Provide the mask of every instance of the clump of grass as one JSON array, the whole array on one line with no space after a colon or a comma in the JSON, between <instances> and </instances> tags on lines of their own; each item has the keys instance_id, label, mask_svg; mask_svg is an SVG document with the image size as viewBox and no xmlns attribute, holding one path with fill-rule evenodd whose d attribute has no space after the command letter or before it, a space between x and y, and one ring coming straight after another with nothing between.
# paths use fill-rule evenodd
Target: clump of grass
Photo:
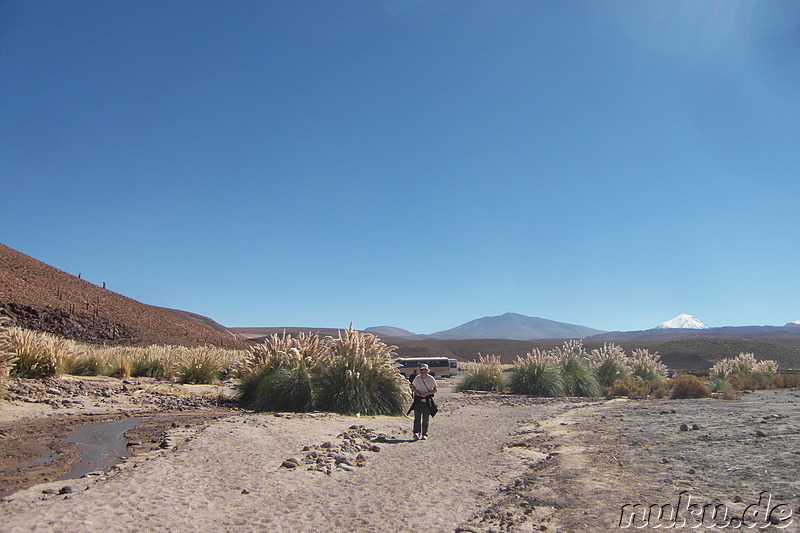
<instances>
[{"instance_id":1,"label":"clump of grass","mask_svg":"<svg viewBox=\"0 0 800 533\"><path fill-rule=\"evenodd\" d=\"M650 393L650 386L645 380L638 376L634 375L629 375L614 382L607 392L607 397L623 396L633 399L642 399L647 398Z\"/></svg>"},{"instance_id":2,"label":"clump of grass","mask_svg":"<svg viewBox=\"0 0 800 533\"><path fill-rule=\"evenodd\" d=\"M240 376L239 400L246 407L259 411L283 410L288 411L307 411L309 407L302 394L296 395L297 405L287 404L273 390L301 390L306 386L302 384L310 380L311 370L325 353L323 348L324 344L318 335L310 335L300 334L297 338L285 333L281 335L273 334L262 343L255 346L240 360L234 366L236 374ZM301 381L292 385L288 382L293 378ZM277 373L282 373L277 379L272 376ZM309 355L305 355L303 351L308 351ZM309 380L305 379L308 374Z\"/></svg>"},{"instance_id":3,"label":"clump of grass","mask_svg":"<svg viewBox=\"0 0 800 533\"><path fill-rule=\"evenodd\" d=\"M750 353L740 352L736 357L722 359L712 366L709 372L709 376L713 378L720 378L725 379L733 375L738 374L754 373L759 374L777 374L778 370L778 364L772 360L757 360L754 354Z\"/></svg>"},{"instance_id":4,"label":"clump of grass","mask_svg":"<svg viewBox=\"0 0 800 533\"><path fill-rule=\"evenodd\" d=\"M351 326L336 339L330 340L328 353L322 356L315 367L317 374L314 379L316 408L346 414L389 415L399 415L403 413L410 399L407 380L397 370L391 361L394 359L396 347L387 345L373 334L356 331Z\"/></svg>"},{"instance_id":5,"label":"clump of grass","mask_svg":"<svg viewBox=\"0 0 800 533\"><path fill-rule=\"evenodd\" d=\"M509 384L511 393L545 397L555 397L564 395L564 384L557 358L550 352L534 348L531 352L527 353L525 358L518 357L512 369Z\"/></svg>"},{"instance_id":6,"label":"clump of grass","mask_svg":"<svg viewBox=\"0 0 800 533\"><path fill-rule=\"evenodd\" d=\"M503 371L499 356L494 355L482 356L479 353L479 361L475 364L471 370L466 371L460 379L456 388L459 391L474 390L483 391L493 391L502 392L506 387L506 383L503 377Z\"/></svg>"},{"instance_id":7,"label":"clump of grass","mask_svg":"<svg viewBox=\"0 0 800 533\"><path fill-rule=\"evenodd\" d=\"M648 349L635 349L632 353L629 364L632 374L639 377L645 381L651 383L660 381L666 379L668 374L668 369L660 360L660 355L656 352L651 354Z\"/></svg>"},{"instance_id":8,"label":"clump of grass","mask_svg":"<svg viewBox=\"0 0 800 533\"><path fill-rule=\"evenodd\" d=\"M696 376L687 374L683 374L672 379L667 382L667 388L671 389L670 398L675 399L698 398L702 398L710 396L711 392L702 380Z\"/></svg>"},{"instance_id":9,"label":"clump of grass","mask_svg":"<svg viewBox=\"0 0 800 533\"><path fill-rule=\"evenodd\" d=\"M796 386L800 382L800 378L794 378L778 374L778 364L772 360L757 360L754 354L742 352L733 358L724 358L717 362L709 371L709 375L712 382L717 383L729 384L736 390L754 390L769 389L782 386Z\"/></svg>"},{"instance_id":10,"label":"clump of grass","mask_svg":"<svg viewBox=\"0 0 800 533\"><path fill-rule=\"evenodd\" d=\"M302 412L311 410L313 406L313 396L311 376L308 368L303 365L268 370L264 369L263 374L259 375L256 381L256 389L249 407L257 411L285 411Z\"/></svg>"},{"instance_id":11,"label":"clump of grass","mask_svg":"<svg viewBox=\"0 0 800 533\"><path fill-rule=\"evenodd\" d=\"M149 356L145 356L131 361L131 369L130 373L132 377L164 378L165 374L165 368L164 361L155 357Z\"/></svg>"},{"instance_id":12,"label":"clump of grass","mask_svg":"<svg viewBox=\"0 0 800 533\"><path fill-rule=\"evenodd\" d=\"M220 361L216 348L212 346L202 346L191 348L185 348L179 359L177 375L179 383L208 384L218 381L221 368Z\"/></svg>"},{"instance_id":13,"label":"clump of grass","mask_svg":"<svg viewBox=\"0 0 800 533\"><path fill-rule=\"evenodd\" d=\"M82 354L65 362L63 369L64 373L71 375L82 376L93 376L102 374L106 362L96 354Z\"/></svg>"},{"instance_id":14,"label":"clump of grass","mask_svg":"<svg viewBox=\"0 0 800 533\"><path fill-rule=\"evenodd\" d=\"M8 327L8 320L0 316L0 399L4 399L6 394L7 388L6 382L15 363L17 357L12 350L11 337L10 331Z\"/></svg>"},{"instance_id":15,"label":"clump of grass","mask_svg":"<svg viewBox=\"0 0 800 533\"><path fill-rule=\"evenodd\" d=\"M590 367L594 369L601 387L609 387L618 380L630 374L631 370L628 366L627 356L621 347L612 343L604 343L603 348L593 350L588 356L588 362Z\"/></svg>"},{"instance_id":16,"label":"clump of grass","mask_svg":"<svg viewBox=\"0 0 800 533\"><path fill-rule=\"evenodd\" d=\"M555 351L558 359L564 387L564 394L568 396L591 397L601 396L601 387L594 372L588 365L586 361L586 354L581 341L573 340L565 342L562 348Z\"/></svg>"},{"instance_id":17,"label":"clump of grass","mask_svg":"<svg viewBox=\"0 0 800 533\"><path fill-rule=\"evenodd\" d=\"M11 375L28 378L40 378L53 377L58 375L65 359L71 355L72 344L68 341L46 333L36 332L16 327L8 328L8 353L13 354L16 358L14 366L11 370Z\"/></svg>"}]
</instances>

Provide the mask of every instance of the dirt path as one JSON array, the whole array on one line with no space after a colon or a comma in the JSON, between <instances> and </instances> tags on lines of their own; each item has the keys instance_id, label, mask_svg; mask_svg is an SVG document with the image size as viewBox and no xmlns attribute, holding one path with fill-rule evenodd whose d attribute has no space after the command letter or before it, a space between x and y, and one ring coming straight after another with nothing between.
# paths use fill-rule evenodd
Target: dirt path
<instances>
[{"instance_id":1,"label":"dirt path","mask_svg":"<svg viewBox=\"0 0 800 533\"><path fill-rule=\"evenodd\" d=\"M492 394L458 394L444 384L439 395L441 410L431 423L430 441L411 441L411 418L383 417L347 417L329 414L239 414L191 428L174 427L168 448L129 460L111 474L68 482L75 492L64 494L43 494L43 489L56 492L68 483L48 483L18 492L0 503L1 530L13 532L44 531L207 531L372 532L417 530L420 524L434 532L593 532L618 530L623 506L639 504L640 515L652 506L679 505L680 493L691 494L697 504L721 505L740 515L749 504L755 509L761 493L769 492L773 507L782 506L773 523L760 523L759 531L800 531L800 408L800 390L755 392L736 400L558 402ZM363 451L362 464L347 471L332 467L331 474L309 469L303 460L308 454L326 454L323 443L345 444L344 432L368 435L379 450ZM658 521L643 522L631 516L631 529L656 527ZM287 469L280 465L294 457L302 466ZM695 531L690 520L685 527L670 527L678 531Z\"/></svg>"},{"instance_id":2,"label":"dirt path","mask_svg":"<svg viewBox=\"0 0 800 533\"><path fill-rule=\"evenodd\" d=\"M422 522L432 531L452 531L489 505L499 486L512 481L529 467L522 450L509 453L501 448L518 424L569 408L566 404L527 400L440 393L441 412L431 422L430 440L414 442L410 439L411 419L390 417L348 417L327 414L295 415L245 414L214 422L176 450L159 452L149 460L132 461L121 471L105 480L76 482L78 493L41 500L41 486L17 493L0 507L0 516L7 531L133 531L137 530L168 531L208 530L211 522L215 531L274 530L304 532L331 531L409 531ZM385 435L377 452L369 452L366 465L351 472L335 469L330 476L313 470L281 468L281 463L289 457L303 457L303 447L333 441L352 425L363 425Z\"/></svg>"}]
</instances>

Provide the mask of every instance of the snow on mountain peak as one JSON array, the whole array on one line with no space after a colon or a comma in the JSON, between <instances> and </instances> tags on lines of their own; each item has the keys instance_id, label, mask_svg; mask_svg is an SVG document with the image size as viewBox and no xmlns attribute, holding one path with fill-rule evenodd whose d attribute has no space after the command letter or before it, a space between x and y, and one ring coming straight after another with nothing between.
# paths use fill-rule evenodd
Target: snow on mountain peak
<instances>
[{"instance_id":1,"label":"snow on mountain peak","mask_svg":"<svg viewBox=\"0 0 800 533\"><path fill-rule=\"evenodd\" d=\"M709 327L693 316L688 314L681 314L665 322L656 327L655 329L709 329Z\"/></svg>"}]
</instances>

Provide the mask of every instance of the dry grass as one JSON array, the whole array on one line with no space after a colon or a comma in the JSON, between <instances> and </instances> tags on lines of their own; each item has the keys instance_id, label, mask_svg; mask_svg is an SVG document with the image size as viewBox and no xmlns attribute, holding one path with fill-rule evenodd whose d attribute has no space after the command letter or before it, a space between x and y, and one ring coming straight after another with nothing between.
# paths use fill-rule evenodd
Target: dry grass
<instances>
[{"instance_id":1,"label":"dry grass","mask_svg":"<svg viewBox=\"0 0 800 533\"><path fill-rule=\"evenodd\" d=\"M719 361L710 369L709 376L713 378L720 378L725 379L735 374L746 373L769 374L777 374L778 370L778 365L775 361L769 360L757 360L754 354L741 352L735 358L726 358Z\"/></svg>"},{"instance_id":2,"label":"dry grass","mask_svg":"<svg viewBox=\"0 0 800 533\"><path fill-rule=\"evenodd\" d=\"M471 369L466 371L459 381L456 389L462 391L466 390L497 391L502 392L506 387L506 382L503 376L503 366L500 361L500 357L496 355L483 356L479 354L479 361L474 362L470 365Z\"/></svg>"}]
</instances>

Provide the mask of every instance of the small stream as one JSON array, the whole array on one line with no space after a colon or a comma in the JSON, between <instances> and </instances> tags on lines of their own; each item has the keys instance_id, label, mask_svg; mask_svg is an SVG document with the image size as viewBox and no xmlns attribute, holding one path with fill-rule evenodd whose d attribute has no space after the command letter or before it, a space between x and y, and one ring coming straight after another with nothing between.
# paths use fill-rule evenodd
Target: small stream
<instances>
[{"instance_id":1,"label":"small stream","mask_svg":"<svg viewBox=\"0 0 800 533\"><path fill-rule=\"evenodd\" d=\"M80 457L68 473L58 478L57 481L72 479L77 479L88 473L96 471L105 471L125 458L129 456L127 449L128 441L123 434L144 419L135 417L123 419L85 424L75 428L62 440L66 444L74 444L78 450ZM45 463L54 460L54 456ZM46 456L38 461L46 460Z\"/></svg>"}]
</instances>

